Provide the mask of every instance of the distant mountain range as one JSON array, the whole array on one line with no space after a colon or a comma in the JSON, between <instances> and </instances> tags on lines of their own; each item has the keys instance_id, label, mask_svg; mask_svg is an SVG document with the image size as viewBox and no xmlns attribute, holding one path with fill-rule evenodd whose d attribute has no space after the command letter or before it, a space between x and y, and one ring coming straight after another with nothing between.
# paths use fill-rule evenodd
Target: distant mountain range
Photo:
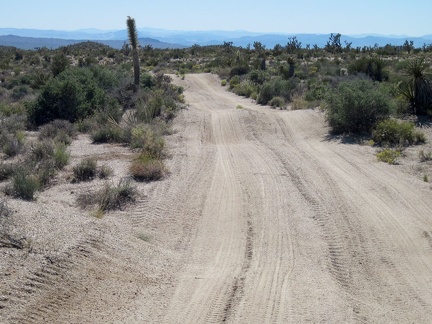
<instances>
[{"instance_id":1,"label":"distant mountain range","mask_svg":"<svg viewBox=\"0 0 432 324\"><path fill-rule=\"evenodd\" d=\"M304 48L308 44L323 47L329 39L330 34L285 34L271 33L267 34L243 31L179 31L148 28L140 28L138 32L141 46L150 45L156 48L182 48L191 46L195 44L203 46L223 44L223 42L231 42L236 46L246 47L249 43L251 47L255 41L260 42L268 48L272 48L277 44L286 45L289 37L296 36ZM120 48L127 39L127 30L111 30L85 29L74 31L42 30L30 29L0 28L0 45L11 46L24 49L32 49L40 47L56 48L85 41L96 41L115 48ZM407 39L414 42L414 47L420 47L424 44L432 44L432 35L427 35L420 37L412 37L401 35L342 35L341 40L351 42L353 47L373 46L377 44L382 47L387 44L402 45Z\"/></svg>"}]
</instances>

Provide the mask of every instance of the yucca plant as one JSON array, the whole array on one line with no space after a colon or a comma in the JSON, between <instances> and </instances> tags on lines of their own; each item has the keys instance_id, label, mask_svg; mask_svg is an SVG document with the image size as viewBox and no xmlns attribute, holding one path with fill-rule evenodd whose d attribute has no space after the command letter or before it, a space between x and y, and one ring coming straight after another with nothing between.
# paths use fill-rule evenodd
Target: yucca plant
<instances>
[{"instance_id":1,"label":"yucca plant","mask_svg":"<svg viewBox=\"0 0 432 324\"><path fill-rule=\"evenodd\" d=\"M138 35L135 22L135 19L128 16L126 23L127 23L128 35L129 41L132 48L133 59L134 75L134 80L135 90L139 90L140 78L139 56L138 51Z\"/></svg>"},{"instance_id":2,"label":"yucca plant","mask_svg":"<svg viewBox=\"0 0 432 324\"><path fill-rule=\"evenodd\" d=\"M408 63L405 69L405 73L408 78L407 80L399 84L399 89L402 95L409 101L413 114L419 115L426 114L432 107L432 94L431 77L426 73L430 66L425 62L424 58L417 58L408 62Z\"/></svg>"}]
</instances>

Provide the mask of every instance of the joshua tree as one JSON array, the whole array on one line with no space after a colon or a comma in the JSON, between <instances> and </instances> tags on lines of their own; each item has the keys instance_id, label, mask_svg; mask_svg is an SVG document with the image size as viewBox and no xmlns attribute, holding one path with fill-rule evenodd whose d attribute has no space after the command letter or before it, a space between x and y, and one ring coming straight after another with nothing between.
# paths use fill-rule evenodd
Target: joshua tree
<instances>
[{"instance_id":1,"label":"joshua tree","mask_svg":"<svg viewBox=\"0 0 432 324\"><path fill-rule=\"evenodd\" d=\"M132 48L133 59L134 71L134 79L135 91L139 90L140 76L139 58L138 51L138 35L135 22L135 19L128 16L127 21L128 35L130 44Z\"/></svg>"}]
</instances>

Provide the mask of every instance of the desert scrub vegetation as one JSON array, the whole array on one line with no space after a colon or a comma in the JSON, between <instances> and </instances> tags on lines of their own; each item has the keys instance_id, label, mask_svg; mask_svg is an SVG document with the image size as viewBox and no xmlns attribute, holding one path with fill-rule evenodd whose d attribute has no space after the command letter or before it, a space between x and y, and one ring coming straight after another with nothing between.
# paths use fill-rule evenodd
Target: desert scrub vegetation
<instances>
[{"instance_id":1,"label":"desert scrub vegetation","mask_svg":"<svg viewBox=\"0 0 432 324\"><path fill-rule=\"evenodd\" d=\"M406 146L414 144L419 144L424 143L426 139L424 134L418 131L416 131L413 123L403 121L399 121L395 119L388 119L380 122L375 127L372 132L372 136L373 140L377 145L384 146Z\"/></svg>"},{"instance_id":2,"label":"desert scrub vegetation","mask_svg":"<svg viewBox=\"0 0 432 324\"><path fill-rule=\"evenodd\" d=\"M327 106L326 109L326 118L333 132L338 134L343 133L369 133L377 123L389 117L394 108L392 104L391 97L380 89L380 85L368 79L351 79L339 83L328 95L326 99Z\"/></svg>"},{"instance_id":3,"label":"desert scrub vegetation","mask_svg":"<svg viewBox=\"0 0 432 324\"><path fill-rule=\"evenodd\" d=\"M397 149L386 148L376 154L378 161L383 162L394 165L397 164L398 164L398 160L401 155L401 151Z\"/></svg>"},{"instance_id":4,"label":"desert scrub vegetation","mask_svg":"<svg viewBox=\"0 0 432 324\"><path fill-rule=\"evenodd\" d=\"M81 160L78 164L73 167L74 180L77 181L89 181L95 178L97 174L97 163L96 159L92 158L83 158L85 159Z\"/></svg>"},{"instance_id":5,"label":"desert scrub vegetation","mask_svg":"<svg viewBox=\"0 0 432 324\"><path fill-rule=\"evenodd\" d=\"M162 159L153 157L149 154L141 153L134 158L129 168L129 172L134 179L138 181L142 181L146 182L160 180L164 177L167 172L165 165Z\"/></svg>"},{"instance_id":6,"label":"desert scrub vegetation","mask_svg":"<svg viewBox=\"0 0 432 324\"><path fill-rule=\"evenodd\" d=\"M128 204L134 202L138 194L138 192L136 188L133 184L130 179L122 179L116 184L108 183L110 182L105 183L103 187L95 192L85 193L82 194L78 197L77 202L81 208L87 208L90 206L96 206L97 210L102 212L106 212L111 210L122 209Z\"/></svg>"}]
</instances>

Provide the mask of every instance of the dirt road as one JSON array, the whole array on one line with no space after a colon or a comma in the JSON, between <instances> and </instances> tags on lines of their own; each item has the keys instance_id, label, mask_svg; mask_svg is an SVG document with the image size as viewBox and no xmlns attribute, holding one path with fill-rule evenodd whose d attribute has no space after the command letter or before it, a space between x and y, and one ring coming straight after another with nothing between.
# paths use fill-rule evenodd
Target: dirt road
<instances>
[{"instance_id":1,"label":"dirt road","mask_svg":"<svg viewBox=\"0 0 432 324\"><path fill-rule=\"evenodd\" d=\"M401 172L396 167L378 163L371 147L343 144L328 138L322 115L315 111L277 111L263 108L226 92L213 75L188 75L183 83L190 108L186 115L192 115L199 121L196 126L199 130L189 137L190 148L203 158L190 173L195 178L189 185L184 199L202 195L196 227L192 233L187 254L175 285L175 292L167 307L163 323L231 323L374 322L429 322L432 308L432 194L428 185Z\"/></svg>"},{"instance_id":2,"label":"dirt road","mask_svg":"<svg viewBox=\"0 0 432 324\"><path fill-rule=\"evenodd\" d=\"M372 147L343 143L329 136L320 111L280 111L258 106L225 90L213 74L187 75L184 81L175 77L175 82L185 87L185 93L189 108L181 112L174 124L174 133L168 140L172 156L168 163L172 174L166 180L142 186L144 194L136 205L118 215L107 215L104 226L87 255L75 254L81 261L65 273L69 287L73 287L62 301L41 313L37 307L50 299L46 295L21 314L33 314L26 321L34 323L49 320L67 323L301 323L428 323L432 319L432 193L430 185L406 173L403 168L377 162Z\"/></svg>"}]
</instances>

